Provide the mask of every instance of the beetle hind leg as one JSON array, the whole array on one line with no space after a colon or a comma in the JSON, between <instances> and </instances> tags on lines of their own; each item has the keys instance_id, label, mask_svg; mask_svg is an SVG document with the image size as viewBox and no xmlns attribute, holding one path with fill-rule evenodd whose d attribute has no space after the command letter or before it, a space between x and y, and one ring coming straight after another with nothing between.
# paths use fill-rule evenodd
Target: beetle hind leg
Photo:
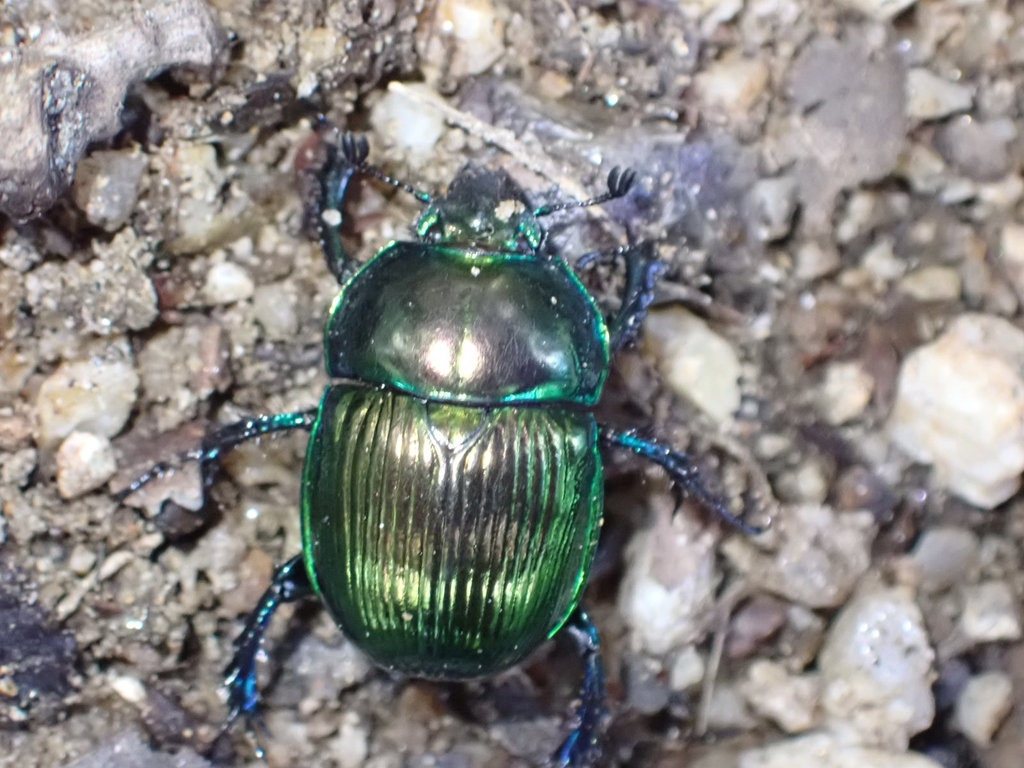
<instances>
[{"instance_id":1,"label":"beetle hind leg","mask_svg":"<svg viewBox=\"0 0 1024 768\"><path fill-rule=\"evenodd\" d=\"M585 663L584 679L573 718L573 728L553 755L551 761L555 768L584 768L593 764L600 755L599 744L607 714L605 676L603 664L600 657L600 642L596 628L586 612L578 608L563 629L573 640Z\"/></svg>"},{"instance_id":2,"label":"beetle hind leg","mask_svg":"<svg viewBox=\"0 0 1024 768\"><path fill-rule=\"evenodd\" d=\"M251 723L258 723L256 715L260 697L258 689L256 664L264 634L274 614L281 605L313 594L313 588L306 570L302 555L296 555L277 569L269 586L254 609L247 618L244 629L235 641L235 652L224 674L228 697L229 714L228 725L241 715Z\"/></svg>"}]
</instances>

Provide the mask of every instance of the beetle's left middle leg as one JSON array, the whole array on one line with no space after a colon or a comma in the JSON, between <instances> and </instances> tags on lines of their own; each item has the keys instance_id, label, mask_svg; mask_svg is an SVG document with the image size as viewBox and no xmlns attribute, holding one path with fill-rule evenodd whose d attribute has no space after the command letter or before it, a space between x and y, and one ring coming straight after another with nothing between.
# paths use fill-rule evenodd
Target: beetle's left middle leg
<instances>
[{"instance_id":1,"label":"beetle's left middle leg","mask_svg":"<svg viewBox=\"0 0 1024 768\"><path fill-rule=\"evenodd\" d=\"M578 607L563 629L574 642L585 663L584 679L574 716L573 728L552 757L552 762L556 768L583 768L592 764L600 753L599 744L606 715L606 692L604 668L600 655L600 642L596 628L586 612Z\"/></svg>"}]
</instances>

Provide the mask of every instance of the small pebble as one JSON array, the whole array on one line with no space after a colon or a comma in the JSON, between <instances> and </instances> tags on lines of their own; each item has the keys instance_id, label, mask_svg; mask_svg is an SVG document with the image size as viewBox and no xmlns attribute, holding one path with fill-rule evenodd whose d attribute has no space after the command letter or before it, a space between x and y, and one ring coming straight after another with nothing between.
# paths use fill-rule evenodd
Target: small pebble
<instances>
[{"instance_id":1,"label":"small pebble","mask_svg":"<svg viewBox=\"0 0 1024 768\"><path fill-rule=\"evenodd\" d=\"M294 339L299 323L296 311L296 298L288 288L286 283L275 283L256 287L253 297L253 311L256 319L263 328L267 339L275 341L286 341Z\"/></svg>"},{"instance_id":2,"label":"small pebble","mask_svg":"<svg viewBox=\"0 0 1024 768\"><path fill-rule=\"evenodd\" d=\"M969 110L973 104L974 93L971 87L949 81L922 67L917 67L908 71L906 81L907 94L906 111L908 117L919 120L933 120L943 118L955 113Z\"/></svg>"},{"instance_id":3,"label":"small pebble","mask_svg":"<svg viewBox=\"0 0 1024 768\"><path fill-rule=\"evenodd\" d=\"M191 748L184 747L176 751L173 755L152 749L136 730L127 730L107 739L94 751L67 764L64 768L139 768L143 765L147 768L212 768L212 763L196 754Z\"/></svg>"},{"instance_id":4,"label":"small pebble","mask_svg":"<svg viewBox=\"0 0 1024 768\"><path fill-rule=\"evenodd\" d=\"M125 361L95 357L91 360L63 363L41 384L36 403L39 426L39 440L44 445L52 445L78 430L109 438L119 433L127 421L136 400L139 383L139 378L133 366Z\"/></svg>"},{"instance_id":5,"label":"small pebble","mask_svg":"<svg viewBox=\"0 0 1024 768\"><path fill-rule=\"evenodd\" d=\"M960 620L960 629L966 639L976 644L981 643L1001 641L1013 641L1021 639L1022 631L1017 601L1009 584L1003 581L989 581L964 587L963 591L964 605Z\"/></svg>"},{"instance_id":6,"label":"small pebble","mask_svg":"<svg viewBox=\"0 0 1024 768\"><path fill-rule=\"evenodd\" d=\"M770 72L767 64L760 59L737 56L729 56L710 64L694 77L694 89L702 108L711 113L716 113L731 119L741 118L747 115L764 93L769 82Z\"/></svg>"},{"instance_id":7,"label":"small pebble","mask_svg":"<svg viewBox=\"0 0 1024 768\"><path fill-rule=\"evenodd\" d=\"M969 116L962 116L943 125L936 134L934 143L937 150L950 165L966 177L981 182L999 180L1011 170L1012 164L1009 145L1017 139L1018 133L1013 122L1005 118L987 121L981 121Z\"/></svg>"},{"instance_id":8,"label":"small pebble","mask_svg":"<svg viewBox=\"0 0 1024 768\"><path fill-rule=\"evenodd\" d=\"M688 399L719 423L729 419L739 407L740 401L739 379L741 371L738 355L730 343L710 329L704 321L684 309L674 307L650 313L645 323L645 343L657 359L659 368L669 386L678 394Z\"/></svg>"},{"instance_id":9,"label":"small pebble","mask_svg":"<svg viewBox=\"0 0 1024 768\"><path fill-rule=\"evenodd\" d=\"M783 665L763 659L752 663L741 686L741 690L748 703L758 714L771 720L788 733L800 733L811 729L816 723L818 706L821 694L821 683L818 674L790 675Z\"/></svg>"},{"instance_id":10,"label":"small pebble","mask_svg":"<svg viewBox=\"0 0 1024 768\"><path fill-rule=\"evenodd\" d=\"M790 233L797 207L797 183L793 177L784 176L777 178L764 179L757 181L747 194L745 202L745 211L748 230L758 242L773 242L783 239Z\"/></svg>"},{"instance_id":11,"label":"small pebble","mask_svg":"<svg viewBox=\"0 0 1024 768\"><path fill-rule=\"evenodd\" d=\"M251 298L255 290L255 284L247 271L242 267L230 261L224 261L213 265L209 270L203 288L203 295L210 304L219 305L230 304Z\"/></svg>"},{"instance_id":12,"label":"small pebble","mask_svg":"<svg viewBox=\"0 0 1024 768\"><path fill-rule=\"evenodd\" d=\"M986 747L990 745L993 737L1013 706L1013 688L1010 676L1002 672L995 671L985 673L972 677L965 685L956 701L953 720L954 726L977 746Z\"/></svg>"},{"instance_id":13,"label":"small pebble","mask_svg":"<svg viewBox=\"0 0 1024 768\"><path fill-rule=\"evenodd\" d=\"M96 150L81 161L76 170L72 193L75 203L85 214L89 222L109 232L117 231L126 223L134 208L140 191L143 175L149 167L149 158L137 150L131 151Z\"/></svg>"},{"instance_id":14,"label":"small pebble","mask_svg":"<svg viewBox=\"0 0 1024 768\"><path fill-rule=\"evenodd\" d=\"M443 115L413 97L418 92L429 99L439 99L438 95L423 83L408 83L399 88L391 87L385 96L372 107L370 121L374 128L393 143L423 157L427 157L444 133L445 127Z\"/></svg>"},{"instance_id":15,"label":"small pebble","mask_svg":"<svg viewBox=\"0 0 1024 768\"><path fill-rule=\"evenodd\" d=\"M697 517L684 511L673 516L674 504L670 496L652 497L654 524L635 535L625 551L626 570L620 589L618 602L621 613L630 631L630 646L633 651L657 656L702 639L715 606L717 588L721 578L716 562L717 533Z\"/></svg>"},{"instance_id":16,"label":"small pebble","mask_svg":"<svg viewBox=\"0 0 1024 768\"><path fill-rule=\"evenodd\" d=\"M799 280L812 281L827 276L838 269L841 265L838 249L830 243L826 244L821 244L815 241L809 241L800 245L795 256L795 267L794 274Z\"/></svg>"},{"instance_id":17,"label":"small pebble","mask_svg":"<svg viewBox=\"0 0 1024 768\"><path fill-rule=\"evenodd\" d=\"M828 364L818 397L818 407L827 422L836 426L844 424L860 417L869 403L874 390L874 378L865 370L859 361L847 361Z\"/></svg>"},{"instance_id":18,"label":"small pebble","mask_svg":"<svg viewBox=\"0 0 1024 768\"><path fill-rule=\"evenodd\" d=\"M839 4L847 8L858 12L875 20L884 21L892 18L914 4L917 0L840 0Z\"/></svg>"},{"instance_id":19,"label":"small pebble","mask_svg":"<svg viewBox=\"0 0 1024 768\"><path fill-rule=\"evenodd\" d=\"M505 48L503 18L491 0L441 0L432 15L438 27L430 37L430 42L422 53L423 63L427 64L428 75L445 70L451 79L458 81L468 76L481 74L491 67L504 54Z\"/></svg>"},{"instance_id":20,"label":"small pebble","mask_svg":"<svg viewBox=\"0 0 1024 768\"><path fill-rule=\"evenodd\" d=\"M946 768L925 756L914 752L900 753L852 745L828 734L816 733L778 742L766 747L749 750L740 755L737 768Z\"/></svg>"},{"instance_id":21,"label":"small pebble","mask_svg":"<svg viewBox=\"0 0 1024 768\"><path fill-rule=\"evenodd\" d=\"M891 440L915 461L934 465L937 482L972 504L990 510L1016 493L1024 465L1024 332L1003 318L969 313L955 319L939 339L916 349L904 359L899 375L896 399L889 426Z\"/></svg>"},{"instance_id":22,"label":"small pebble","mask_svg":"<svg viewBox=\"0 0 1024 768\"><path fill-rule=\"evenodd\" d=\"M1003 226L1000 235L1000 248L999 253L1003 268L1018 293L1024 296L1024 225L1015 223L1009 223Z\"/></svg>"},{"instance_id":23,"label":"small pebble","mask_svg":"<svg viewBox=\"0 0 1024 768\"><path fill-rule=\"evenodd\" d=\"M895 750L906 750L911 737L930 726L936 710L931 688L936 676L933 667L935 654L930 644L922 614L909 590L898 587L868 586L845 605L831 625L818 658L818 667L823 683L822 706L828 717L830 730L861 745Z\"/></svg>"},{"instance_id":24,"label":"small pebble","mask_svg":"<svg viewBox=\"0 0 1024 768\"><path fill-rule=\"evenodd\" d=\"M927 594L937 594L965 581L979 567L980 540L970 529L949 526L932 528L924 532L912 552L912 556L920 571L920 590Z\"/></svg>"},{"instance_id":25,"label":"small pebble","mask_svg":"<svg viewBox=\"0 0 1024 768\"><path fill-rule=\"evenodd\" d=\"M900 281L899 286L901 291L915 299L922 302L937 301L953 301L960 297L962 286L961 278L955 269L938 266L931 266L922 268L904 276Z\"/></svg>"},{"instance_id":26,"label":"small pebble","mask_svg":"<svg viewBox=\"0 0 1024 768\"><path fill-rule=\"evenodd\" d=\"M121 675L113 678L110 683L111 688L123 699L128 702L137 705L141 705L146 701L147 695L145 686L136 678L125 675Z\"/></svg>"},{"instance_id":27,"label":"small pebble","mask_svg":"<svg viewBox=\"0 0 1024 768\"><path fill-rule=\"evenodd\" d=\"M868 511L839 514L827 506L807 504L782 507L771 530L778 539L773 551L766 551L744 537L731 537L720 547L727 559L751 581L762 589L779 596L815 608L836 607L842 605L870 565L870 551L876 532L873 516Z\"/></svg>"},{"instance_id":28,"label":"small pebble","mask_svg":"<svg viewBox=\"0 0 1024 768\"><path fill-rule=\"evenodd\" d=\"M677 654L669 669L669 686L674 691L681 692L689 690L695 687L703 681L706 667L702 656L694 645L687 645Z\"/></svg>"},{"instance_id":29,"label":"small pebble","mask_svg":"<svg viewBox=\"0 0 1024 768\"><path fill-rule=\"evenodd\" d=\"M74 431L62 443L56 454L58 492L66 499L75 498L98 488L108 481L117 469L115 454L109 439L88 432Z\"/></svg>"}]
</instances>

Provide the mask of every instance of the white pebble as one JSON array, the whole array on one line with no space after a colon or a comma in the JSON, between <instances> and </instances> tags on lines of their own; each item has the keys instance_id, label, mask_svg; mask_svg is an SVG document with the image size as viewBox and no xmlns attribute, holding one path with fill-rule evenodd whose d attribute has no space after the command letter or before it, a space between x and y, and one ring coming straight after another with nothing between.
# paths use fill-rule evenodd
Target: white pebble
<instances>
[{"instance_id":1,"label":"white pebble","mask_svg":"<svg viewBox=\"0 0 1024 768\"><path fill-rule=\"evenodd\" d=\"M56 454L57 475L56 479L59 492L64 499L74 498L101 487L115 473L117 466L113 448L108 438L86 432L74 431L64 440Z\"/></svg>"},{"instance_id":2,"label":"white pebble","mask_svg":"<svg viewBox=\"0 0 1024 768\"><path fill-rule=\"evenodd\" d=\"M711 330L704 321L683 309L675 307L650 313L645 324L645 341L657 359L659 368L669 386L678 394L687 398L719 423L729 419L740 405L739 377L741 370L738 355L728 341Z\"/></svg>"},{"instance_id":3,"label":"white pebble","mask_svg":"<svg viewBox=\"0 0 1024 768\"><path fill-rule=\"evenodd\" d=\"M931 266L919 269L903 277L899 284L901 291L915 299L922 302L937 301L952 301L958 299L961 293L962 281L956 270L948 267Z\"/></svg>"},{"instance_id":4,"label":"white pebble","mask_svg":"<svg viewBox=\"0 0 1024 768\"><path fill-rule=\"evenodd\" d=\"M255 284L246 270L242 267L230 261L225 261L213 265L208 271L203 289L204 296L209 303L215 305L230 304L248 299L253 296L255 289Z\"/></svg>"},{"instance_id":5,"label":"white pebble","mask_svg":"<svg viewBox=\"0 0 1024 768\"><path fill-rule=\"evenodd\" d=\"M870 549L876 533L873 516L868 512L837 513L831 507L808 504L782 507L770 534L778 539L771 552L743 537L732 537L722 545L722 552L746 578L768 592L813 608L837 607L844 602L870 565Z\"/></svg>"},{"instance_id":6,"label":"white pebble","mask_svg":"<svg viewBox=\"0 0 1024 768\"><path fill-rule=\"evenodd\" d=\"M797 183L793 177L784 176L777 178L762 179L755 183L748 193L745 202L745 212L748 229L756 240L762 242L774 242L787 236L791 230L797 205Z\"/></svg>"},{"instance_id":7,"label":"white pebble","mask_svg":"<svg viewBox=\"0 0 1024 768\"><path fill-rule=\"evenodd\" d=\"M912 552L912 556L920 571L920 588L923 593L930 594L940 593L966 580L979 564L980 543L976 534L966 528L950 527L935 527L925 531Z\"/></svg>"},{"instance_id":8,"label":"white pebble","mask_svg":"<svg viewBox=\"0 0 1024 768\"><path fill-rule=\"evenodd\" d=\"M953 725L979 747L987 747L991 742L992 738L1013 706L1013 691L1011 679L1007 674L998 671L985 673L973 677L966 683L955 704Z\"/></svg>"},{"instance_id":9,"label":"white pebble","mask_svg":"<svg viewBox=\"0 0 1024 768\"><path fill-rule=\"evenodd\" d=\"M64 363L42 383L36 402L41 444L51 445L63 439L77 429L103 437L113 437L123 428L136 401L139 379L134 367L127 362L94 358L93 360Z\"/></svg>"},{"instance_id":10,"label":"white pebble","mask_svg":"<svg viewBox=\"0 0 1024 768\"><path fill-rule=\"evenodd\" d=\"M274 283L257 287L253 297L253 310L255 318L263 328L267 338L276 341L285 341L293 339L298 330L299 323L296 311L296 298L284 283Z\"/></svg>"},{"instance_id":11,"label":"white pebble","mask_svg":"<svg viewBox=\"0 0 1024 768\"><path fill-rule=\"evenodd\" d=\"M890 435L894 443L916 461L935 465L937 482L972 504L989 510L1011 497L1018 488L1024 464L1024 332L1002 318L967 313L955 319L941 338L914 351L902 362L896 400L890 423Z\"/></svg>"},{"instance_id":12,"label":"white pebble","mask_svg":"<svg viewBox=\"0 0 1024 768\"><path fill-rule=\"evenodd\" d=\"M485 72L503 55L505 49L503 16L490 0L440 0L434 12L434 18L439 27L432 36L422 53L429 81L433 72L446 68L449 76L455 81Z\"/></svg>"},{"instance_id":13,"label":"white pebble","mask_svg":"<svg viewBox=\"0 0 1024 768\"><path fill-rule=\"evenodd\" d=\"M909 118L921 120L932 120L942 118L955 113L969 110L973 104L973 89L968 86L951 82L922 67L917 67L908 71L906 80L907 94L906 113Z\"/></svg>"},{"instance_id":14,"label":"white pebble","mask_svg":"<svg viewBox=\"0 0 1024 768\"><path fill-rule=\"evenodd\" d=\"M1016 599L1009 584L1002 581L990 581L965 587L963 591L964 605L960 620L960 629L965 639L977 643L1020 640L1022 633L1021 624Z\"/></svg>"},{"instance_id":15,"label":"white pebble","mask_svg":"<svg viewBox=\"0 0 1024 768\"><path fill-rule=\"evenodd\" d=\"M890 19L915 3L917 0L840 0L841 5L876 20L882 21Z\"/></svg>"},{"instance_id":16,"label":"white pebble","mask_svg":"<svg viewBox=\"0 0 1024 768\"><path fill-rule=\"evenodd\" d=\"M935 655L931 647L921 612L908 588L872 586L859 593L842 609L830 628L817 662L824 689L822 704L832 731L856 744L905 751L911 737L927 728L933 720L935 709L931 686L935 678L933 667Z\"/></svg>"},{"instance_id":17,"label":"white pebble","mask_svg":"<svg viewBox=\"0 0 1024 768\"><path fill-rule=\"evenodd\" d=\"M705 673L705 664L703 658L694 645L687 645L678 654L669 669L669 684L672 690L681 692L691 689L703 681Z\"/></svg>"},{"instance_id":18,"label":"white pebble","mask_svg":"<svg viewBox=\"0 0 1024 768\"><path fill-rule=\"evenodd\" d=\"M766 747L749 750L740 755L737 768L943 768L939 764L921 754L913 752L900 753L849 745L827 734L813 734L779 742Z\"/></svg>"},{"instance_id":19,"label":"white pebble","mask_svg":"<svg viewBox=\"0 0 1024 768\"><path fill-rule=\"evenodd\" d=\"M144 685L136 678L124 675L114 677L110 682L111 688L124 700L132 704L141 705L147 699L147 693Z\"/></svg>"},{"instance_id":20,"label":"white pebble","mask_svg":"<svg viewBox=\"0 0 1024 768\"><path fill-rule=\"evenodd\" d=\"M422 155L429 153L444 134L444 119L441 113L413 97L419 92L427 102L440 97L426 85L418 83L408 83L399 88L391 87L383 98L375 104L371 111L370 122L377 131L387 137L392 144Z\"/></svg>"},{"instance_id":21,"label":"white pebble","mask_svg":"<svg viewBox=\"0 0 1024 768\"><path fill-rule=\"evenodd\" d=\"M729 56L710 64L694 77L694 89L703 110L734 119L746 116L765 91L769 81L770 72L766 63L760 59L737 56Z\"/></svg>"},{"instance_id":22,"label":"white pebble","mask_svg":"<svg viewBox=\"0 0 1024 768\"><path fill-rule=\"evenodd\" d=\"M869 403L874 389L874 378L863 367L859 361L833 362L827 367L818 398L818 407L823 416L830 424L839 425L852 421L861 416Z\"/></svg>"},{"instance_id":23,"label":"white pebble","mask_svg":"<svg viewBox=\"0 0 1024 768\"><path fill-rule=\"evenodd\" d=\"M820 676L813 674L791 675L782 664L766 660L756 660L748 669L741 690L750 706L759 714L772 720L786 732L797 733L809 730L816 722L821 691Z\"/></svg>"},{"instance_id":24,"label":"white pebble","mask_svg":"<svg viewBox=\"0 0 1024 768\"><path fill-rule=\"evenodd\" d=\"M1024 225L1013 223L1009 223L1003 227L1000 238L1000 256L1004 270L1018 293L1024 295Z\"/></svg>"},{"instance_id":25,"label":"white pebble","mask_svg":"<svg viewBox=\"0 0 1024 768\"><path fill-rule=\"evenodd\" d=\"M661 655L702 638L715 607L715 597L721 575L716 563L716 533L698 518L683 511L673 516L674 503L670 496L657 496L651 500L655 506L654 523L634 536L626 551L626 572L621 585L618 602L624 620L631 631L630 644L633 651Z\"/></svg>"}]
</instances>

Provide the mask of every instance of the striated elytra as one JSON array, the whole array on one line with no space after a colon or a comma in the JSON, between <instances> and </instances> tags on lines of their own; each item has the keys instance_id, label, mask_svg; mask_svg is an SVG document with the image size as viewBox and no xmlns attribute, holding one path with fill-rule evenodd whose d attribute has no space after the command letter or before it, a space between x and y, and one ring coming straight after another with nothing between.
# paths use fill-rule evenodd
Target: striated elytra
<instances>
[{"instance_id":1,"label":"striated elytra","mask_svg":"<svg viewBox=\"0 0 1024 768\"><path fill-rule=\"evenodd\" d=\"M552 765L582 768L596 761L605 713L605 686L597 631L579 603L595 553L603 511L602 449L623 448L663 466L680 488L740 530L755 531L730 513L724 501L706 491L691 460L681 451L597 424L592 412L602 393L613 353L633 338L651 301L659 266L648 243L577 258L577 268L598 258L622 258L627 280L619 311L607 320L566 261L550 247L538 219L556 211L606 202L629 193L636 174L615 168L608 177L608 193L591 200L531 208L524 194L505 173L467 165L443 195L432 196L390 178L366 163L366 141L347 133L338 143L324 142L327 160L318 175L319 193L314 212L329 267L342 285L325 328L326 368L331 380L316 411L251 418L209 433L195 454L208 486L221 454L244 441L291 428L311 430L302 479L303 552L281 566L241 633L225 677L232 719L257 712L256 660L266 627L280 604L316 594L344 633L381 667L408 675L454 681L489 676L517 664L561 630L572 639L584 661L584 679L567 737L552 757ZM361 267L344 253L339 235L343 199L356 173L366 173L409 192L426 205L410 242L393 242ZM164 468L158 465L123 493L131 494Z\"/></svg>"}]
</instances>

